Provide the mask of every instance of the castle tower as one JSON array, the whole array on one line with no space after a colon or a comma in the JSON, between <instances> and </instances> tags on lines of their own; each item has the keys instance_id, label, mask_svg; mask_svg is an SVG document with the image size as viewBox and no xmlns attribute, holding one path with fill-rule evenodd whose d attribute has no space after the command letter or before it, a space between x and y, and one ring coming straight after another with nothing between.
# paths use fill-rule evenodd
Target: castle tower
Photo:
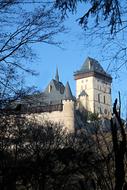
<instances>
[{"instance_id":1,"label":"castle tower","mask_svg":"<svg viewBox=\"0 0 127 190\"><path fill-rule=\"evenodd\" d=\"M63 101L63 110L64 118L65 126L67 126L67 130L72 133L74 132L74 97L73 97L69 83L67 82L66 86L65 87L65 99Z\"/></svg>"},{"instance_id":2,"label":"castle tower","mask_svg":"<svg viewBox=\"0 0 127 190\"><path fill-rule=\"evenodd\" d=\"M74 74L74 78L76 81L76 98L80 100L80 98L83 96L81 95L87 93L87 96L84 96L85 100L85 104L84 105L85 109L93 113L98 113L102 115L109 116L111 113L111 87L112 77L107 73L104 70L97 60L96 60L92 58L88 57L85 62L82 66L80 70L75 72Z\"/></svg>"}]
</instances>

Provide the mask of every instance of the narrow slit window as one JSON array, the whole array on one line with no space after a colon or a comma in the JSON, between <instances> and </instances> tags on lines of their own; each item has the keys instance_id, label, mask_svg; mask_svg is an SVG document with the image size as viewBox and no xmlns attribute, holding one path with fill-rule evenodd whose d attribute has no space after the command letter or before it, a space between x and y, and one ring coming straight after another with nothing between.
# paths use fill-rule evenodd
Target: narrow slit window
<instances>
[{"instance_id":1,"label":"narrow slit window","mask_svg":"<svg viewBox=\"0 0 127 190\"><path fill-rule=\"evenodd\" d=\"M104 95L104 105L106 103L106 99Z\"/></svg>"},{"instance_id":2,"label":"narrow slit window","mask_svg":"<svg viewBox=\"0 0 127 190\"><path fill-rule=\"evenodd\" d=\"M98 94L98 101L100 104L100 94Z\"/></svg>"}]
</instances>

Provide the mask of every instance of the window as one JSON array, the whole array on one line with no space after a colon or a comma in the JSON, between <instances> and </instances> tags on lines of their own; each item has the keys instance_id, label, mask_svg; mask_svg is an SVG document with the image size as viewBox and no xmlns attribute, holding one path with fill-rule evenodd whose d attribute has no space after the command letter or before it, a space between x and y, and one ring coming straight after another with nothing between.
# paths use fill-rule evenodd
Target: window
<instances>
[{"instance_id":1,"label":"window","mask_svg":"<svg viewBox=\"0 0 127 190\"><path fill-rule=\"evenodd\" d=\"M52 85L49 85L49 94L52 90Z\"/></svg>"},{"instance_id":2,"label":"window","mask_svg":"<svg viewBox=\"0 0 127 190\"><path fill-rule=\"evenodd\" d=\"M105 95L104 98L104 105L106 103L105 99Z\"/></svg>"},{"instance_id":3,"label":"window","mask_svg":"<svg viewBox=\"0 0 127 190\"><path fill-rule=\"evenodd\" d=\"M89 70L90 70L92 65L90 61L89 62Z\"/></svg>"},{"instance_id":4,"label":"window","mask_svg":"<svg viewBox=\"0 0 127 190\"><path fill-rule=\"evenodd\" d=\"M109 88L109 92L111 95L111 88Z\"/></svg>"},{"instance_id":5,"label":"window","mask_svg":"<svg viewBox=\"0 0 127 190\"><path fill-rule=\"evenodd\" d=\"M108 113L106 108L104 111L105 115L106 114Z\"/></svg>"},{"instance_id":6,"label":"window","mask_svg":"<svg viewBox=\"0 0 127 190\"><path fill-rule=\"evenodd\" d=\"M100 94L98 94L98 101L100 104Z\"/></svg>"},{"instance_id":7,"label":"window","mask_svg":"<svg viewBox=\"0 0 127 190\"><path fill-rule=\"evenodd\" d=\"M103 87L104 91L105 93L106 91L106 86Z\"/></svg>"},{"instance_id":8,"label":"window","mask_svg":"<svg viewBox=\"0 0 127 190\"><path fill-rule=\"evenodd\" d=\"M63 94L64 92L64 88L61 87L60 89L60 93Z\"/></svg>"}]
</instances>

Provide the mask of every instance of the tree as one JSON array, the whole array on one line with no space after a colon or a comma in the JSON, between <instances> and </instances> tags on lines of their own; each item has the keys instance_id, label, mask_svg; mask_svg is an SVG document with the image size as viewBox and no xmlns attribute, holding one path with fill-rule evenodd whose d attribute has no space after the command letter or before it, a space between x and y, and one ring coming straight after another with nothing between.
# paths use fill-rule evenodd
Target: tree
<instances>
[{"instance_id":1,"label":"tree","mask_svg":"<svg viewBox=\"0 0 127 190\"><path fill-rule=\"evenodd\" d=\"M23 75L23 71L33 74L37 74L28 67L28 61L31 62L35 57L32 49L34 43L42 43L56 45L60 44L54 40L57 34L64 31L64 28L60 19L58 13L53 10L53 6L46 5L46 7L44 3L34 5L34 2L29 3L30 11L25 4L26 1L19 2L18 0L10 0L8 1L0 1L0 25L1 29L0 34L0 91L1 89L0 99L1 101L9 97L9 96L13 97L17 92L17 91L22 90L23 81L21 75Z\"/></svg>"},{"instance_id":2,"label":"tree","mask_svg":"<svg viewBox=\"0 0 127 190\"><path fill-rule=\"evenodd\" d=\"M5 115L0 118L1 123L0 134L0 153L1 157L0 164L0 172L1 178L0 185L1 189L6 190L16 189L20 188L37 190L46 189L59 189L64 190L69 189L76 190L89 189L93 190L96 188L100 188L106 189L105 178L105 170L102 169L104 165L103 159L101 160L100 154L96 149L96 145L94 136L84 133L73 135L67 134L60 125L55 124L47 122L43 125L38 125L35 120L34 121L27 121L25 117L20 116L19 114L15 115ZM101 183L99 182L102 176L103 176Z\"/></svg>"},{"instance_id":3,"label":"tree","mask_svg":"<svg viewBox=\"0 0 127 190\"><path fill-rule=\"evenodd\" d=\"M126 70L126 66L127 58L126 60L127 47L125 42L126 40L127 24L127 17L126 0L122 1L118 0L96 0L87 1L85 0L73 0L75 1L68 0L66 1L56 0L56 7L60 10L62 11L62 15L65 19L66 18L65 14L66 15L68 16L70 12L76 15L78 11L80 13L79 6L84 10L81 16L77 18L78 23L80 24L84 31L85 37L84 35L85 44L89 45L94 46L94 45L100 48L100 55L103 59L108 61L107 71L108 70L114 72L116 78L118 76L118 72L123 66Z\"/></svg>"},{"instance_id":4,"label":"tree","mask_svg":"<svg viewBox=\"0 0 127 190\"><path fill-rule=\"evenodd\" d=\"M120 117L120 109L118 113L116 106L117 106L117 98L114 103L113 112L115 116L114 121L112 118L111 123L112 137L114 153L115 161L115 190L121 190L125 188L127 184L126 181L126 173L125 169L126 157L126 150L127 152L126 145L126 135L124 127L124 123L122 121ZM119 132L118 130L119 128Z\"/></svg>"},{"instance_id":5,"label":"tree","mask_svg":"<svg viewBox=\"0 0 127 190\"><path fill-rule=\"evenodd\" d=\"M78 6L77 6L79 2L82 3L86 4L86 7L88 2L89 6L88 7L85 11L84 9L84 14L83 16L79 18L79 24L80 24L85 28L87 28L89 17L92 16L95 18L96 25L97 25L101 24L102 20L104 21L108 21L107 25L110 29L111 34L118 32L117 29L119 29L120 26L122 26L122 9L124 10L125 7L121 7L121 2L118 0L113 0L107 1L109 0L104 1L98 0L99 1L93 0L89 1L83 0L77 0L73 1L69 0L66 1L56 0L56 7L57 7L65 14L68 12L66 11L70 11L73 13L76 11Z\"/></svg>"},{"instance_id":6,"label":"tree","mask_svg":"<svg viewBox=\"0 0 127 190\"><path fill-rule=\"evenodd\" d=\"M37 190L46 189L59 189L64 190L68 189L77 190L83 189L98 190L102 189L107 190L121 189L125 184L126 180L127 165L125 157L126 155L126 139L125 132L123 125L119 125L119 117L116 111L116 102L114 108L114 116L111 122L111 131L110 128L110 121L107 122L108 126L104 126L104 123L97 120L93 121L90 123L86 123L78 130L76 134L67 134L63 127L58 124L47 122L39 125L33 116L33 120L28 120L23 114L8 112L1 113L0 122L1 123L0 130L0 183L1 189L12 190L20 188Z\"/></svg>"}]
</instances>

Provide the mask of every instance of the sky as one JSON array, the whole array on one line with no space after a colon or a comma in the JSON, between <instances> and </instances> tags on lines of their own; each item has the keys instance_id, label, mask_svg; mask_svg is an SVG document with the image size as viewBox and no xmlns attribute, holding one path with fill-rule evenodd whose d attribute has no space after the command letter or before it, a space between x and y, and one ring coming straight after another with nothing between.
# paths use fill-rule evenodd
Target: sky
<instances>
[{"instance_id":1,"label":"sky","mask_svg":"<svg viewBox=\"0 0 127 190\"><path fill-rule=\"evenodd\" d=\"M82 29L76 21L76 19L78 17L72 16L71 17L66 20L68 21L65 21L65 25L68 29L68 33L58 35L56 39L57 40L61 42L62 42L61 48L57 47L53 45L44 44L42 43L34 45L34 51L36 52L37 56L37 57L34 61L34 63L31 63L31 68L35 70L38 74L35 78L35 76L27 75L26 79L26 83L32 86L32 85L36 86L38 90L43 91L51 80L55 78L56 68L58 67L59 74L60 80L65 85L68 80L72 90L72 92L75 96L75 83L73 75L75 71L80 69L85 60L88 56L94 58L99 61L99 62L105 70L106 70L108 66L110 63L110 61L104 58L104 52L102 57L102 51L101 46L99 47L96 39L94 40L94 44L87 39ZM127 93L125 87L127 82L127 78L126 76L127 72L126 67L122 67L119 71L120 72L114 73L113 70L112 63L108 70L108 72L112 75L113 79L112 88L112 103L117 96L118 98L118 91L122 92L121 93L122 105L122 116L124 116L125 118L126 108L126 101Z\"/></svg>"}]
</instances>

